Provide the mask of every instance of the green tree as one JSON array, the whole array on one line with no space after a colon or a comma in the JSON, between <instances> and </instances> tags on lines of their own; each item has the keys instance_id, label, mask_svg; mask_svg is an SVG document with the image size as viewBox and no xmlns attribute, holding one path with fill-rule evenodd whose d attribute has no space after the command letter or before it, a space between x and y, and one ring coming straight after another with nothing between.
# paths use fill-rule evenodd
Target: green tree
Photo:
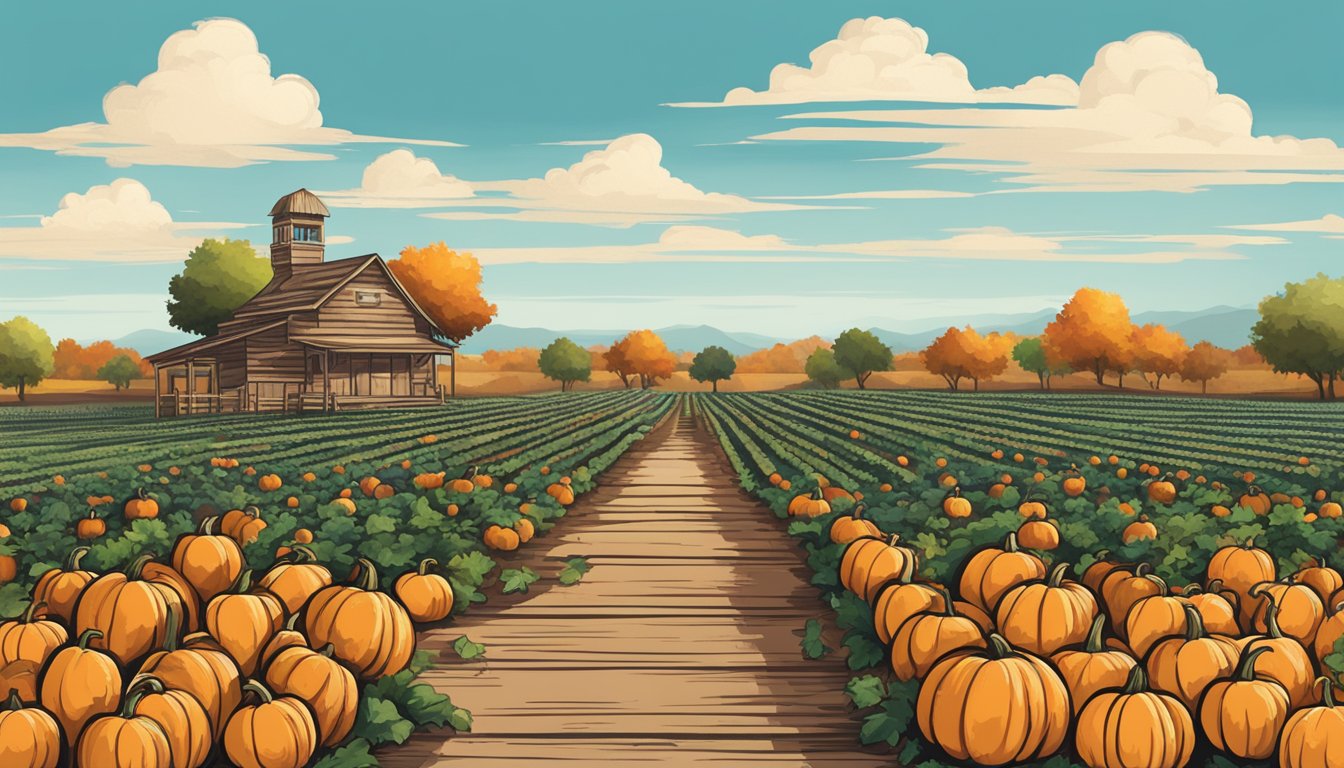
<instances>
[{"instance_id":1,"label":"green tree","mask_svg":"<svg viewBox=\"0 0 1344 768\"><path fill-rule=\"evenodd\" d=\"M713 391L717 392L718 381L730 379L735 371L736 367L736 362L732 354L724 348L719 346L709 346L695 356L689 370L690 377L699 382L711 382Z\"/></svg>"},{"instance_id":2,"label":"green tree","mask_svg":"<svg viewBox=\"0 0 1344 768\"><path fill-rule=\"evenodd\" d=\"M859 389L865 389L866 381L873 372L890 370L892 363L892 350L871 333L857 328L852 328L842 333L835 341L833 350L836 363L853 376Z\"/></svg>"},{"instance_id":3,"label":"green tree","mask_svg":"<svg viewBox=\"0 0 1344 768\"><path fill-rule=\"evenodd\" d=\"M139 365L127 355L121 354L112 358L97 370L96 375L98 379L112 384L117 392L129 386L132 379L139 378L141 373Z\"/></svg>"},{"instance_id":4,"label":"green tree","mask_svg":"<svg viewBox=\"0 0 1344 768\"><path fill-rule=\"evenodd\" d=\"M4 323L0 323L0 387L16 387L19 401L25 401L27 387L36 385L54 372L54 347L48 334L40 327L26 317L17 316Z\"/></svg>"},{"instance_id":5,"label":"green tree","mask_svg":"<svg viewBox=\"0 0 1344 768\"><path fill-rule=\"evenodd\" d=\"M547 378L561 382L562 391L571 391L574 383L580 381L589 382L591 373L591 354L564 336L557 339L541 351L538 362L541 373Z\"/></svg>"},{"instance_id":6,"label":"green tree","mask_svg":"<svg viewBox=\"0 0 1344 768\"><path fill-rule=\"evenodd\" d=\"M1303 374L1317 385L1319 399L1335 399L1335 382L1344 372L1344 311L1344 279L1330 279L1322 273L1301 283L1288 283L1283 293L1267 297L1259 304L1260 318L1252 329L1252 346L1277 372Z\"/></svg>"},{"instance_id":7,"label":"green tree","mask_svg":"<svg viewBox=\"0 0 1344 768\"><path fill-rule=\"evenodd\" d=\"M805 361L804 372L811 381L825 388L836 388L843 379L850 378L853 374L839 365L832 350L825 348L817 348Z\"/></svg>"},{"instance_id":8,"label":"green tree","mask_svg":"<svg viewBox=\"0 0 1344 768\"><path fill-rule=\"evenodd\" d=\"M1012 350L1012 357L1024 371L1037 374L1042 390L1051 388L1051 379L1057 375L1065 375L1072 372L1069 366L1061 362L1051 362L1046 352L1044 344L1040 337L1033 337L1019 341Z\"/></svg>"},{"instance_id":9,"label":"green tree","mask_svg":"<svg viewBox=\"0 0 1344 768\"><path fill-rule=\"evenodd\" d=\"M269 260L258 256L249 241L206 239L188 255L183 271L170 279L169 290L172 298L167 305L171 325L187 332L208 336L217 333L219 324L230 318L235 310L259 292L271 280L272 272Z\"/></svg>"}]
</instances>

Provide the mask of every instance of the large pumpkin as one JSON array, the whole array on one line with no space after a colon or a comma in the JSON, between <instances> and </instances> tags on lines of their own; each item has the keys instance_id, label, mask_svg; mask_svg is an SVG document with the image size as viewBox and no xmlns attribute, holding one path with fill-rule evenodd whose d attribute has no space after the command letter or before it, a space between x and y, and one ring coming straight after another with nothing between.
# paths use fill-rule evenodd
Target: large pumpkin
<instances>
[{"instance_id":1,"label":"large pumpkin","mask_svg":"<svg viewBox=\"0 0 1344 768\"><path fill-rule=\"evenodd\" d=\"M123 572L111 572L98 577L85 588L76 605L75 632L82 637L90 629L99 630L92 641L92 647L107 650L120 664L127 664L164 644L167 634L167 621L169 610L176 610L180 617L186 610L179 595L167 586L144 579L142 571L151 558L146 555L137 559Z\"/></svg>"},{"instance_id":2,"label":"large pumpkin","mask_svg":"<svg viewBox=\"0 0 1344 768\"><path fill-rule=\"evenodd\" d=\"M300 636L300 642L281 648L269 656L265 669L265 683L275 693L293 696L307 703L312 710L320 744L329 747L340 743L354 726L358 708L358 689L353 674L330 656L333 648L329 645L317 652L303 644Z\"/></svg>"},{"instance_id":3,"label":"large pumpkin","mask_svg":"<svg viewBox=\"0 0 1344 768\"><path fill-rule=\"evenodd\" d=\"M148 716L135 714L135 708L147 689L132 689L119 712L110 712L91 719L77 739L76 763L81 766L114 766L118 768L175 768L169 736L158 722Z\"/></svg>"},{"instance_id":4,"label":"large pumpkin","mask_svg":"<svg viewBox=\"0 0 1344 768\"><path fill-rule=\"evenodd\" d=\"M1276 681L1258 678L1255 673L1256 658L1271 651L1264 647L1249 647L1243 651L1233 676L1211 684L1203 697L1199 709L1199 718L1206 737L1214 748L1243 759L1264 760L1272 755L1291 708L1288 692Z\"/></svg>"},{"instance_id":5,"label":"large pumpkin","mask_svg":"<svg viewBox=\"0 0 1344 768\"><path fill-rule=\"evenodd\" d=\"M1157 580L1161 588L1160 593L1140 599L1128 611L1125 621L1127 643L1139 658L1144 658L1155 644L1164 638L1178 636L1186 632L1187 626L1187 614L1184 607L1191 605L1185 598L1169 594L1163 581L1150 574L1149 579Z\"/></svg>"},{"instance_id":6,"label":"large pumpkin","mask_svg":"<svg viewBox=\"0 0 1344 768\"><path fill-rule=\"evenodd\" d=\"M867 536L880 538L882 533L875 523L861 517L866 510L865 504L860 503L855 506L851 515L838 517L833 521L829 531L829 536L832 542L842 545L846 545L857 539Z\"/></svg>"},{"instance_id":7,"label":"large pumpkin","mask_svg":"<svg viewBox=\"0 0 1344 768\"><path fill-rule=\"evenodd\" d=\"M918 555L913 549L899 545L899 534L894 534L887 540L876 538L860 538L850 543L843 552L839 566L839 579L842 586L868 602L875 597L882 584L905 573L913 573L918 570Z\"/></svg>"},{"instance_id":8,"label":"large pumpkin","mask_svg":"<svg viewBox=\"0 0 1344 768\"><path fill-rule=\"evenodd\" d=\"M1237 604L1239 598L1235 593L1222 589L1221 582L1215 581L1202 588L1196 583L1183 588L1182 595L1199 611L1205 632L1232 637L1240 634Z\"/></svg>"},{"instance_id":9,"label":"large pumpkin","mask_svg":"<svg viewBox=\"0 0 1344 768\"><path fill-rule=\"evenodd\" d=\"M1104 614L1098 614L1094 620L1085 643L1080 648L1062 650L1054 654L1050 660L1069 690L1075 715L1091 697L1102 690L1122 687L1136 663L1135 659L1123 651L1106 647L1103 634L1106 618Z\"/></svg>"},{"instance_id":10,"label":"large pumpkin","mask_svg":"<svg viewBox=\"0 0 1344 768\"><path fill-rule=\"evenodd\" d=\"M1252 538L1243 545L1231 545L1222 547L1213 554L1207 567L1206 584L1217 580L1239 597L1239 616L1243 629L1249 630L1251 616L1257 604L1250 596L1250 591L1256 584L1275 581L1277 577L1275 564L1269 553L1256 547Z\"/></svg>"},{"instance_id":11,"label":"large pumpkin","mask_svg":"<svg viewBox=\"0 0 1344 768\"><path fill-rule=\"evenodd\" d=\"M409 664L415 649L415 635L413 625L405 610L389 596L378 591L377 570L369 560L361 558L357 570L357 584L328 586L316 593L303 610L303 626L311 644L320 648L332 643L335 657L350 665L363 680L370 680L397 673Z\"/></svg>"},{"instance_id":12,"label":"large pumpkin","mask_svg":"<svg viewBox=\"0 0 1344 768\"><path fill-rule=\"evenodd\" d=\"M77 644L63 649L54 655L43 672L39 684L39 700L42 707L60 723L67 745L73 747L85 724L98 715L116 711L121 696L122 680L120 669L111 657L90 647L90 643L100 634L98 630L86 630L81 635Z\"/></svg>"},{"instance_id":13,"label":"large pumpkin","mask_svg":"<svg viewBox=\"0 0 1344 768\"><path fill-rule=\"evenodd\" d=\"M1319 677L1315 682L1322 687L1322 703L1318 706L1300 709L1289 718L1283 729L1279 742L1280 768L1329 768L1339 764L1344 754L1344 709L1337 707L1332 690L1333 684L1329 677Z\"/></svg>"},{"instance_id":14,"label":"large pumpkin","mask_svg":"<svg viewBox=\"0 0 1344 768\"><path fill-rule=\"evenodd\" d=\"M990 634L987 650L949 657L933 667L920 687L916 707L918 725L923 736L957 760L969 760L984 766L999 766L1049 757L1061 748L1068 732L1071 710L1069 692L1061 679L1043 659L1014 651L1003 637Z\"/></svg>"},{"instance_id":15,"label":"large pumpkin","mask_svg":"<svg viewBox=\"0 0 1344 768\"><path fill-rule=\"evenodd\" d=\"M206 608L205 619L206 629L235 661L244 676L251 676L258 668L262 651L284 624L284 607L278 597L268 591L251 589L250 571L244 571L230 591L216 596Z\"/></svg>"},{"instance_id":16,"label":"large pumpkin","mask_svg":"<svg viewBox=\"0 0 1344 768\"><path fill-rule=\"evenodd\" d=\"M1307 586L1315 592L1323 604L1328 604L1332 598L1340 589L1344 589L1344 577L1335 569L1327 565L1323 556L1317 560L1310 561L1302 566L1291 578L1293 582Z\"/></svg>"},{"instance_id":17,"label":"large pumpkin","mask_svg":"<svg viewBox=\"0 0 1344 768\"><path fill-rule=\"evenodd\" d=\"M1153 688L1174 695L1193 711L1205 690L1216 680L1230 676L1236 668L1240 654L1239 644L1230 637L1206 634L1204 625L1198 610L1192 604L1183 606L1186 630L1183 636L1166 638L1154 645L1146 661L1149 677Z\"/></svg>"},{"instance_id":18,"label":"large pumpkin","mask_svg":"<svg viewBox=\"0 0 1344 768\"><path fill-rule=\"evenodd\" d=\"M1083 572L1080 581L1097 595L1103 598L1107 592L1106 585L1110 580L1124 577L1133 574L1137 564L1117 562L1109 559L1109 550L1101 550L1093 555L1093 561Z\"/></svg>"},{"instance_id":19,"label":"large pumpkin","mask_svg":"<svg viewBox=\"0 0 1344 768\"><path fill-rule=\"evenodd\" d=\"M900 625L916 614L929 611L945 610L944 594L931 583L911 581L912 573L908 569L895 579L887 581L879 589L873 601L873 621L875 631L882 644L890 643Z\"/></svg>"},{"instance_id":20,"label":"large pumpkin","mask_svg":"<svg viewBox=\"0 0 1344 768\"><path fill-rule=\"evenodd\" d=\"M64 762L65 748L58 722L48 713L36 707L25 707L17 692L13 692L0 710L0 764L9 768L56 768Z\"/></svg>"},{"instance_id":21,"label":"large pumpkin","mask_svg":"<svg viewBox=\"0 0 1344 768\"><path fill-rule=\"evenodd\" d=\"M1080 711L1074 734L1076 751L1084 763L1091 768L1183 768L1191 758L1196 738L1192 718L1184 705L1174 697L1150 690L1142 667L1134 666L1122 690L1098 693Z\"/></svg>"},{"instance_id":22,"label":"large pumpkin","mask_svg":"<svg viewBox=\"0 0 1344 768\"><path fill-rule=\"evenodd\" d=\"M45 603L48 613L69 625L73 621L75 604L82 590L96 578L96 574L80 568L82 559L91 549L86 546L79 546L72 549L67 557L63 567L49 569L39 576L33 588L32 601Z\"/></svg>"},{"instance_id":23,"label":"large pumpkin","mask_svg":"<svg viewBox=\"0 0 1344 768\"><path fill-rule=\"evenodd\" d=\"M1277 622L1277 607L1270 596L1265 597L1271 602L1266 610L1265 619L1268 631L1264 636L1247 636L1238 642L1244 649L1265 647L1273 651L1258 657L1254 664L1255 675L1277 681L1287 690L1294 709L1310 703L1313 697L1313 682L1316 676L1310 656L1299 641L1282 633Z\"/></svg>"},{"instance_id":24,"label":"large pumpkin","mask_svg":"<svg viewBox=\"0 0 1344 768\"><path fill-rule=\"evenodd\" d=\"M443 620L450 615L455 600L450 582L440 574L430 572L430 568L438 564L433 558L426 558L420 562L418 568L401 575L394 581L394 593L406 609L412 620L419 623L429 623Z\"/></svg>"},{"instance_id":25,"label":"large pumpkin","mask_svg":"<svg viewBox=\"0 0 1344 768\"><path fill-rule=\"evenodd\" d=\"M1344 600L1337 600L1322 622L1315 638L1313 648L1316 659L1319 663L1324 660L1326 656L1334 652L1335 645L1344 634Z\"/></svg>"},{"instance_id":26,"label":"large pumpkin","mask_svg":"<svg viewBox=\"0 0 1344 768\"><path fill-rule=\"evenodd\" d=\"M1009 590L998 603L995 623L1000 634L1012 645L1045 658L1064 647L1084 643L1100 610L1093 593L1080 583L1064 579L1069 567L1065 562L1054 566L1047 580L1024 583Z\"/></svg>"},{"instance_id":27,"label":"large pumpkin","mask_svg":"<svg viewBox=\"0 0 1344 768\"><path fill-rule=\"evenodd\" d=\"M1009 533L1002 547L989 547L980 550L963 564L959 578L960 594L967 601L993 615L1001 598L1011 589L1025 582L1046 578L1045 564L1033 554L1019 550L1015 533Z\"/></svg>"},{"instance_id":28,"label":"large pumpkin","mask_svg":"<svg viewBox=\"0 0 1344 768\"><path fill-rule=\"evenodd\" d=\"M134 715L147 718L158 724L167 737L173 768L197 768L205 763L212 745L212 730L209 718L200 702L187 691L165 689L161 681L151 676L142 676L133 681L127 692L127 707Z\"/></svg>"},{"instance_id":29,"label":"large pumpkin","mask_svg":"<svg viewBox=\"0 0 1344 768\"><path fill-rule=\"evenodd\" d=\"M1324 605L1314 590L1304 584L1292 584L1275 582L1258 584L1251 588L1250 597L1255 603L1249 630L1263 634L1268 631L1265 619L1266 611L1271 602L1277 607L1277 622L1282 633L1296 639L1307 647L1312 647L1325 614Z\"/></svg>"},{"instance_id":30,"label":"large pumpkin","mask_svg":"<svg viewBox=\"0 0 1344 768\"><path fill-rule=\"evenodd\" d=\"M897 678L906 681L924 677L935 663L952 653L968 649L985 648L986 642L983 628L972 619L957 613L955 605L945 587L936 586L945 609L914 614L900 625L891 641L890 655L892 668Z\"/></svg>"},{"instance_id":31,"label":"large pumpkin","mask_svg":"<svg viewBox=\"0 0 1344 768\"><path fill-rule=\"evenodd\" d=\"M271 592L280 599L289 615L297 614L306 602L321 589L332 584L334 580L330 570L318 563L312 549L297 544L285 558L277 562L257 579L258 586Z\"/></svg>"},{"instance_id":32,"label":"large pumpkin","mask_svg":"<svg viewBox=\"0 0 1344 768\"><path fill-rule=\"evenodd\" d=\"M197 532L181 535L171 549L171 563L193 588L202 603L207 603L217 595L227 590L244 570L246 563L240 544L232 538L214 531L219 519L212 517L204 520Z\"/></svg>"},{"instance_id":33,"label":"large pumpkin","mask_svg":"<svg viewBox=\"0 0 1344 768\"><path fill-rule=\"evenodd\" d=\"M0 668L16 661L25 660L31 662L40 668L56 651L68 641L68 634L64 626L56 622L39 617L46 607L44 602L33 601L20 618L0 622Z\"/></svg>"},{"instance_id":34,"label":"large pumpkin","mask_svg":"<svg viewBox=\"0 0 1344 768\"><path fill-rule=\"evenodd\" d=\"M259 700L257 704L241 706L229 721L223 737L224 750L230 760L241 768L301 768L309 763L318 745L316 726L312 715L305 704L297 698L287 695L275 696L259 681L251 680L244 685L244 690L255 694Z\"/></svg>"},{"instance_id":35,"label":"large pumpkin","mask_svg":"<svg viewBox=\"0 0 1344 768\"><path fill-rule=\"evenodd\" d=\"M180 645L175 640L175 633L170 633L170 639L161 650L148 657L140 669L139 674L153 676L162 682L165 687L188 692L201 704L209 719L212 733L216 739L222 734L227 721L241 701L241 675L236 663L223 648L206 633L198 633L184 637Z\"/></svg>"},{"instance_id":36,"label":"large pumpkin","mask_svg":"<svg viewBox=\"0 0 1344 768\"><path fill-rule=\"evenodd\" d=\"M1148 563L1141 563L1131 572L1117 575L1107 580L1103 585L1101 596L1118 636L1126 638L1126 620L1131 609L1139 601L1145 598L1162 594L1165 590L1165 584L1159 579L1151 578L1151 568Z\"/></svg>"}]
</instances>

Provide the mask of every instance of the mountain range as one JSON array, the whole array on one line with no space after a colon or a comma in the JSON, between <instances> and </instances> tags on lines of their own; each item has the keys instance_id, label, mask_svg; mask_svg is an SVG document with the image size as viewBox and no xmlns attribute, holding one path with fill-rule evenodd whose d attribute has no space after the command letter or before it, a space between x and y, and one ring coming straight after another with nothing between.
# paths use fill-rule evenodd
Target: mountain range
<instances>
[{"instance_id":1,"label":"mountain range","mask_svg":"<svg viewBox=\"0 0 1344 768\"><path fill-rule=\"evenodd\" d=\"M1219 306L1197 311L1158 311L1137 313L1131 317L1135 324L1157 323L1179 333L1191 344L1204 340L1231 350L1249 343L1250 330L1258 316L1256 309ZM929 329L918 332L903 332L874 327L868 329L898 353L921 350L950 326L970 325L982 332L1008 332L1020 335L1038 335L1055 316L1055 310L1043 310L1039 312L1008 315L988 315L929 322ZM560 330L492 324L466 340L460 348L465 355L522 347L543 348L562 335L581 346L608 345L625 334L626 330ZM736 356L794 340L753 333L725 331L709 325L678 325L655 329L671 350L678 351L698 351L710 345L721 346ZM132 348L143 355L165 350L196 338L180 331L144 329L113 340L116 345Z\"/></svg>"}]
</instances>

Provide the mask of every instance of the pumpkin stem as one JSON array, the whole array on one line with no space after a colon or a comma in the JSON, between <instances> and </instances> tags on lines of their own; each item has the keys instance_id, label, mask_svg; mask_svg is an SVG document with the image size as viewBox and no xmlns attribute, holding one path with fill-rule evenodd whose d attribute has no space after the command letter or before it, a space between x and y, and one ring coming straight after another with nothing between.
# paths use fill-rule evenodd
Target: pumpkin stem
<instances>
[{"instance_id":1,"label":"pumpkin stem","mask_svg":"<svg viewBox=\"0 0 1344 768\"><path fill-rule=\"evenodd\" d=\"M46 601L31 601L22 615L19 623L27 624L33 622L36 617L35 615L38 610L47 607Z\"/></svg>"},{"instance_id":2,"label":"pumpkin stem","mask_svg":"<svg viewBox=\"0 0 1344 768\"><path fill-rule=\"evenodd\" d=\"M1005 540L1003 550L1008 553L1015 553L1019 551L1016 532L1015 531L1008 534Z\"/></svg>"},{"instance_id":3,"label":"pumpkin stem","mask_svg":"<svg viewBox=\"0 0 1344 768\"><path fill-rule=\"evenodd\" d=\"M932 584L930 587L940 595L944 603L944 608L941 615L948 617L954 617L958 615L955 608L951 594L947 587L941 584Z\"/></svg>"},{"instance_id":4,"label":"pumpkin stem","mask_svg":"<svg viewBox=\"0 0 1344 768\"><path fill-rule=\"evenodd\" d=\"M20 711L23 707L23 703L17 688L11 688L7 699L4 705L5 711Z\"/></svg>"},{"instance_id":5,"label":"pumpkin stem","mask_svg":"<svg viewBox=\"0 0 1344 768\"><path fill-rule=\"evenodd\" d=\"M1148 574L1151 570L1151 564L1143 561L1136 566L1133 572L1135 576L1142 577Z\"/></svg>"},{"instance_id":6,"label":"pumpkin stem","mask_svg":"<svg viewBox=\"0 0 1344 768\"><path fill-rule=\"evenodd\" d=\"M1333 693L1334 681L1327 676L1322 675L1316 678L1314 682L1314 686L1322 686L1322 702L1324 706L1332 708L1336 706L1336 702Z\"/></svg>"},{"instance_id":7,"label":"pumpkin stem","mask_svg":"<svg viewBox=\"0 0 1344 768\"><path fill-rule=\"evenodd\" d=\"M177 650L178 646L178 639L181 629L181 618L176 607L173 603L169 602L166 608L166 623L165 636L163 646L163 650L169 652Z\"/></svg>"},{"instance_id":8,"label":"pumpkin stem","mask_svg":"<svg viewBox=\"0 0 1344 768\"><path fill-rule=\"evenodd\" d=\"M954 498L961 498L961 490L959 486L954 486L954 487L950 495Z\"/></svg>"},{"instance_id":9,"label":"pumpkin stem","mask_svg":"<svg viewBox=\"0 0 1344 768\"><path fill-rule=\"evenodd\" d=\"M228 591L232 594L244 594L250 590L252 583L252 569L244 569L239 574L230 587Z\"/></svg>"},{"instance_id":10,"label":"pumpkin stem","mask_svg":"<svg viewBox=\"0 0 1344 768\"><path fill-rule=\"evenodd\" d=\"M79 570L80 564L84 556L90 551L90 547L86 546L79 546L72 549L67 557L64 569L66 572Z\"/></svg>"},{"instance_id":11,"label":"pumpkin stem","mask_svg":"<svg viewBox=\"0 0 1344 768\"><path fill-rule=\"evenodd\" d=\"M129 718L134 715L136 707L144 696L152 694L162 694L165 690L164 686L160 680L150 675L136 675L126 693L126 698L121 711L122 717Z\"/></svg>"},{"instance_id":12,"label":"pumpkin stem","mask_svg":"<svg viewBox=\"0 0 1344 768\"><path fill-rule=\"evenodd\" d=\"M431 568L437 565L437 561L433 558L425 558L420 563L418 567L418 574L422 576L427 574Z\"/></svg>"},{"instance_id":13,"label":"pumpkin stem","mask_svg":"<svg viewBox=\"0 0 1344 768\"><path fill-rule=\"evenodd\" d=\"M1148 679L1141 664L1135 664L1128 676L1123 692L1125 694L1136 694L1144 692L1148 690Z\"/></svg>"},{"instance_id":14,"label":"pumpkin stem","mask_svg":"<svg viewBox=\"0 0 1344 768\"><path fill-rule=\"evenodd\" d=\"M1182 606L1187 626L1185 634L1185 638L1188 642L1200 639L1205 636L1205 629L1201 615L1195 606L1185 602Z\"/></svg>"},{"instance_id":15,"label":"pumpkin stem","mask_svg":"<svg viewBox=\"0 0 1344 768\"><path fill-rule=\"evenodd\" d=\"M1205 591L1203 589L1196 581L1195 583L1191 583L1182 588L1181 594L1184 596L1189 596L1201 594Z\"/></svg>"},{"instance_id":16,"label":"pumpkin stem","mask_svg":"<svg viewBox=\"0 0 1344 768\"><path fill-rule=\"evenodd\" d=\"M312 562L317 562L317 556L307 545L295 544L290 548L291 550L285 557L295 563L307 561Z\"/></svg>"},{"instance_id":17,"label":"pumpkin stem","mask_svg":"<svg viewBox=\"0 0 1344 768\"><path fill-rule=\"evenodd\" d=\"M1254 667L1255 661L1261 653L1273 652L1271 648L1264 646L1257 647L1248 647L1242 654L1238 665L1233 677L1236 681L1254 681Z\"/></svg>"},{"instance_id":18,"label":"pumpkin stem","mask_svg":"<svg viewBox=\"0 0 1344 768\"><path fill-rule=\"evenodd\" d=\"M470 465L462 475L462 479L472 480L477 473L478 470L476 465Z\"/></svg>"},{"instance_id":19,"label":"pumpkin stem","mask_svg":"<svg viewBox=\"0 0 1344 768\"><path fill-rule=\"evenodd\" d=\"M1276 599L1273 594L1262 589L1259 596L1267 602L1264 618L1268 634L1271 638L1280 639L1284 637L1281 631L1278 621L1278 617L1279 607Z\"/></svg>"},{"instance_id":20,"label":"pumpkin stem","mask_svg":"<svg viewBox=\"0 0 1344 768\"><path fill-rule=\"evenodd\" d=\"M242 510L247 516L261 519L261 511L256 505L246 505Z\"/></svg>"},{"instance_id":21,"label":"pumpkin stem","mask_svg":"<svg viewBox=\"0 0 1344 768\"><path fill-rule=\"evenodd\" d=\"M358 558L356 572L353 581L357 582L357 586L366 591L376 591L378 588L378 574L375 566L368 558Z\"/></svg>"},{"instance_id":22,"label":"pumpkin stem","mask_svg":"<svg viewBox=\"0 0 1344 768\"><path fill-rule=\"evenodd\" d=\"M1047 587L1060 587L1069 567L1070 563L1061 562L1054 566L1049 575L1047 582Z\"/></svg>"},{"instance_id":23,"label":"pumpkin stem","mask_svg":"<svg viewBox=\"0 0 1344 768\"><path fill-rule=\"evenodd\" d=\"M1165 580L1155 574L1147 573L1142 577L1158 585L1160 591L1159 595L1165 595L1169 594L1169 588Z\"/></svg>"},{"instance_id":24,"label":"pumpkin stem","mask_svg":"<svg viewBox=\"0 0 1344 768\"><path fill-rule=\"evenodd\" d=\"M287 619L283 630L292 631L298 631L297 626L298 619L300 618L301 613L296 612Z\"/></svg>"},{"instance_id":25,"label":"pumpkin stem","mask_svg":"<svg viewBox=\"0 0 1344 768\"><path fill-rule=\"evenodd\" d=\"M134 497L139 500L148 500L148 494L144 488L140 487L135 490Z\"/></svg>"},{"instance_id":26,"label":"pumpkin stem","mask_svg":"<svg viewBox=\"0 0 1344 768\"><path fill-rule=\"evenodd\" d=\"M249 678L242 687L244 693L251 692L258 696L262 704L267 704L272 702L274 697L271 691L261 682L253 678Z\"/></svg>"},{"instance_id":27,"label":"pumpkin stem","mask_svg":"<svg viewBox=\"0 0 1344 768\"><path fill-rule=\"evenodd\" d=\"M198 533L201 535L213 535L215 526L219 520L218 516L210 516L203 520L198 529Z\"/></svg>"},{"instance_id":28,"label":"pumpkin stem","mask_svg":"<svg viewBox=\"0 0 1344 768\"><path fill-rule=\"evenodd\" d=\"M900 533L892 533L888 541L888 546L892 547L896 547L900 539Z\"/></svg>"},{"instance_id":29,"label":"pumpkin stem","mask_svg":"<svg viewBox=\"0 0 1344 768\"><path fill-rule=\"evenodd\" d=\"M331 643L327 643L316 653L326 658L332 658L334 651L334 645Z\"/></svg>"},{"instance_id":30,"label":"pumpkin stem","mask_svg":"<svg viewBox=\"0 0 1344 768\"><path fill-rule=\"evenodd\" d=\"M853 510L852 519L857 520L861 519L862 514L866 509L866 505L861 502L856 504Z\"/></svg>"},{"instance_id":31,"label":"pumpkin stem","mask_svg":"<svg viewBox=\"0 0 1344 768\"><path fill-rule=\"evenodd\" d=\"M104 636L101 630L91 628L84 631L79 637L77 643L78 647L82 650L87 650L89 642L96 638L101 638Z\"/></svg>"},{"instance_id":32,"label":"pumpkin stem","mask_svg":"<svg viewBox=\"0 0 1344 768\"><path fill-rule=\"evenodd\" d=\"M1007 640L997 633L991 633L988 638L988 648L991 658L998 659L1008 658L1015 653Z\"/></svg>"},{"instance_id":33,"label":"pumpkin stem","mask_svg":"<svg viewBox=\"0 0 1344 768\"><path fill-rule=\"evenodd\" d=\"M1099 653L1104 649L1103 638L1103 630L1106 618L1104 613L1099 613L1095 618L1088 633L1085 645L1085 651L1088 653Z\"/></svg>"},{"instance_id":34,"label":"pumpkin stem","mask_svg":"<svg viewBox=\"0 0 1344 768\"><path fill-rule=\"evenodd\" d=\"M97 509L94 507L90 507L86 516L86 519L98 519Z\"/></svg>"}]
</instances>

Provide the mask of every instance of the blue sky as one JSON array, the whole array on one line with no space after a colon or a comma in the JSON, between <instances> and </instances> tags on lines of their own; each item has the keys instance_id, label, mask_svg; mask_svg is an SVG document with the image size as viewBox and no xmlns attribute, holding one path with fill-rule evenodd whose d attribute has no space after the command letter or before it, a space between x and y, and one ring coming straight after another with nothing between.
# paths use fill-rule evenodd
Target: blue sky
<instances>
[{"instance_id":1,"label":"blue sky","mask_svg":"<svg viewBox=\"0 0 1344 768\"><path fill-rule=\"evenodd\" d=\"M1338 275L1344 219L1344 52L1336 42L1344 8L1333 2L1250 4L1135 2L1098 7L1059 2L397 3L320 14L313 5L262 3L25 4L4 10L0 46L0 318L26 313L61 337L94 338L165 326L166 282L201 236L244 237L265 248L265 213L276 197L304 185L332 203L332 258L440 241L480 256L501 323L569 328L623 328L706 322L728 329L797 337L860 325L916 331L950 317L1032 311L1057 304L1082 284L1118 291L1135 311L1251 305L1283 284L1322 271Z\"/></svg>"}]
</instances>

